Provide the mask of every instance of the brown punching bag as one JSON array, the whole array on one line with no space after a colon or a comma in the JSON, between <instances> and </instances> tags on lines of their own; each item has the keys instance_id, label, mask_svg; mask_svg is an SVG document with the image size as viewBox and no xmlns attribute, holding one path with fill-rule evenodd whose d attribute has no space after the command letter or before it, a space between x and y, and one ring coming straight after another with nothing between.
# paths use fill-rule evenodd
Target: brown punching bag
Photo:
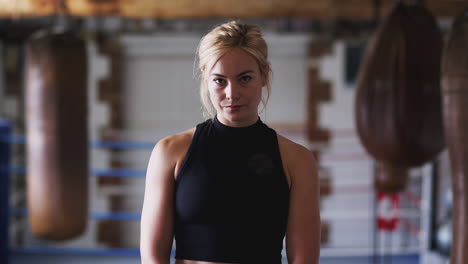
<instances>
[{"instance_id":1,"label":"brown punching bag","mask_svg":"<svg viewBox=\"0 0 468 264\"><path fill-rule=\"evenodd\" d=\"M407 180L407 168L415 166L419 166L435 157L444 147L444 142L440 96L440 61L442 46L442 36L432 15L421 5L407 5L399 1L395 5L390 14L377 30L367 49L358 77L355 106L356 122L359 137L366 150L377 160L377 170L375 182L378 190L391 193L402 191L405 187Z\"/></svg>"},{"instance_id":2,"label":"brown punching bag","mask_svg":"<svg viewBox=\"0 0 468 264\"><path fill-rule=\"evenodd\" d=\"M75 34L69 31L58 30L39 31L32 36L27 45L26 72L26 112L27 142L27 191L29 218L29 223L33 234L43 239L56 240L63 240L78 236L85 230L87 221L88 193L88 157L87 94L87 56L85 42Z\"/></svg>"},{"instance_id":3,"label":"brown punching bag","mask_svg":"<svg viewBox=\"0 0 468 264\"><path fill-rule=\"evenodd\" d=\"M467 227L468 221L468 197L466 193L468 190L468 9L455 20L448 38L444 51L442 63L442 82L443 104L444 121L446 137L451 164L452 176L453 201L452 230L453 236L451 250L451 264L464 264L468 263L468 231Z\"/></svg>"}]
</instances>

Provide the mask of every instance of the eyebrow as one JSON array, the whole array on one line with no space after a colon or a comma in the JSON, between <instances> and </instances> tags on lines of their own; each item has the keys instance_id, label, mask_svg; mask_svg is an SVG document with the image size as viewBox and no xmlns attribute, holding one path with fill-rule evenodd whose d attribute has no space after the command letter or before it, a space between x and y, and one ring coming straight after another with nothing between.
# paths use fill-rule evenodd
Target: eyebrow
<instances>
[{"instance_id":1,"label":"eyebrow","mask_svg":"<svg viewBox=\"0 0 468 264\"><path fill-rule=\"evenodd\" d=\"M251 70L247 70L242 72L238 74L237 73L237 77L241 76L248 73L252 73L255 71ZM226 76L221 74L215 73L210 74L216 76L220 77L224 77L224 78L228 76Z\"/></svg>"}]
</instances>

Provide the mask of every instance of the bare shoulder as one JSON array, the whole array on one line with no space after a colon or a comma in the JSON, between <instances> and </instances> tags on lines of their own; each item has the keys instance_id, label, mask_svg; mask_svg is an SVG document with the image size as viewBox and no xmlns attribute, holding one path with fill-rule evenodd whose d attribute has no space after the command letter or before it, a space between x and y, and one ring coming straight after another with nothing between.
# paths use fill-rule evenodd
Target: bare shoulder
<instances>
[{"instance_id":1,"label":"bare shoulder","mask_svg":"<svg viewBox=\"0 0 468 264\"><path fill-rule=\"evenodd\" d=\"M179 152L181 149L188 148L190 144L194 134L195 130L195 127L177 134L168 136L163 138L159 140L155 147L155 151L160 149L168 154L176 152Z\"/></svg>"},{"instance_id":2,"label":"bare shoulder","mask_svg":"<svg viewBox=\"0 0 468 264\"><path fill-rule=\"evenodd\" d=\"M303 146L292 141L283 136L278 134L278 141L280 148L281 153L284 154L284 155L286 159L297 160L298 162L307 161L311 161L315 164L315 160L312 152Z\"/></svg>"},{"instance_id":3,"label":"bare shoulder","mask_svg":"<svg viewBox=\"0 0 468 264\"><path fill-rule=\"evenodd\" d=\"M196 128L193 128L174 135L168 136L159 140L155 147L154 147L152 156L154 156L156 160L160 161L164 163L164 165L160 163L160 166L166 166L169 171L171 171L171 176L175 179L181 167L184 160L186 154L190 146Z\"/></svg>"},{"instance_id":4,"label":"bare shoulder","mask_svg":"<svg viewBox=\"0 0 468 264\"><path fill-rule=\"evenodd\" d=\"M315 174L317 168L316 161L312 152L303 146L294 142L290 140L285 137L278 134L278 142L280 150L282 161L283 159L283 166L290 181L292 183L294 182L295 178L302 177L301 175L310 175L310 173Z\"/></svg>"}]
</instances>

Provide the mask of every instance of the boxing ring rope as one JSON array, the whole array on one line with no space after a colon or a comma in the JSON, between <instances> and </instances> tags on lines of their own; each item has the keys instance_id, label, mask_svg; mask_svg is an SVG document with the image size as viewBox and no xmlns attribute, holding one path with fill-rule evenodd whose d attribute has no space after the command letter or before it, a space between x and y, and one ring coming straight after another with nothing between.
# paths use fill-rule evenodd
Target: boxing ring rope
<instances>
[{"instance_id":1,"label":"boxing ring rope","mask_svg":"<svg viewBox=\"0 0 468 264\"><path fill-rule=\"evenodd\" d=\"M28 217L27 209L23 208L10 208L10 175L15 174L23 175L26 174L26 167L22 166L12 166L11 161L12 144L26 144L26 138L23 136L13 135L11 131L11 125L8 121L0 119L0 197L1 201L0 210L0 263L8 263L9 254L53 254L105 256L139 256L139 248L79 248L48 246L10 246L9 241L9 235L10 217ZM146 142L112 141L102 141L94 140L89 143L90 148L116 149L135 150L151 150L155 143ZM146 171L142 169L90 169L89 173L91 177L112 177L135 178L144 178ZM90 220L107 220L130 221L139 221L141 218L141 212L89 212L88 216Z\"/></svg>"},{"instance_id":2,"label":"boxing ring rope","mask_svg":"<svg viewBox=\"0 0 468 264\"><path fill-rule=\"evenodd\" d=\"M139 249L133 248L76 248L41 246L22 246L20 247L14 247L9 249L9 253L20 254L35 254L58 255L74 255L97 256L137 257L140 257ZM171 257L174 256L174 249L171 253Z\"/></svg>"},{"instance_id":3,"label":"boxing ring rope","mask_svg":"<svg viewBox=\"0 0 468 264\"><path fill-rule=\"evenodd\" d=\"M8 122L0 119L0 194L1 201L0 208L0 227L1 235L0 240L1 246L0 250L1 256L7 256L11 254L55 254L78 255L107 256L128 256L139 257L139 248L77 248L53 246L9 246L9 225L11 217L28 217L27 209L23 208L11 208L10 203L10 174L17 174L22 175L26 174L26 168L23 166L12 166L11 159L12 144L26 144L26 138L23 136L13 135L11 131L11 126ZM156 143L150 142L118 141L102 141L94 140L89 142L89 148L133 150L146 150L150 151ZM146 174L146 169L90 169L89 172L90 177L112 177L135 178L144 178ZM141 218L141 212L95 212L91 211L88 215L89 220L139 221ZM367 161L368 156L364 153L343 153L339 154L324 154L321 160L325 163L332 161L339 162L346 162ZM340 193L361 194L366 191L373 191L372 185L366 184L349 184L345 186L333 186L332 188ZM419 227L415 226L408 220L402 220L402 225L411 235L418 235L420 231ZM416 207L419 206L420 199L416 194L404 193L405 198ZM7 259L0 259L0 263L8 263ZM174 250L170 254L174 256Z\"/></svg>"},{"instance_id":4,"label":"boxing ring rope","mask_svg":"<svg viewBox=\"0 0 468 264\"><path fill-rule=\"evenodd\" d=\"M155 143L149 142L120 141L117 142L115 141L97 140L93 140L89 142L89 147L95 148L118 149L133 150L146 149L150 150L154 147ZM26 144L26 136L11 135L1 134L0 137L0 142L18 144Z\"/></svg>"},{"instance_id":5,"label":"boxing ring rope","mask_svg":"<svg viewBox=\"0 0 468 264\"><path fill-rule=\"evenodd\" d=\"M8 263L9 253L9 222L10 216L9 212L10 208L10 182L9 171L11 160L10 161L11 146L6 142L0 140L0 263ZM11 131L11 126L10 122L2 119L0 119L0 135L10 136L12 132Z\"/></svg>"}]
</instances>

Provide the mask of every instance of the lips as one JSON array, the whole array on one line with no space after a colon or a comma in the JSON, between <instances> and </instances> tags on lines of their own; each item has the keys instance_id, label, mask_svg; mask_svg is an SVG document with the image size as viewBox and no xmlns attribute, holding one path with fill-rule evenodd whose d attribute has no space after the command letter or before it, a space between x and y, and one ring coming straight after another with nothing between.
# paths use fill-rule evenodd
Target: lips
<instances>
[{"instance_id":1,"label":"lips","mask_svg":"<svg viewBox=\"0 0 468 264\"><path fill-rule=\"evenodd\" d=\"M230 105L226 106L223 106L226 108L233 111L236 110L240 109L242 106L243 105Z\"/></svg>"}]
</instances>

